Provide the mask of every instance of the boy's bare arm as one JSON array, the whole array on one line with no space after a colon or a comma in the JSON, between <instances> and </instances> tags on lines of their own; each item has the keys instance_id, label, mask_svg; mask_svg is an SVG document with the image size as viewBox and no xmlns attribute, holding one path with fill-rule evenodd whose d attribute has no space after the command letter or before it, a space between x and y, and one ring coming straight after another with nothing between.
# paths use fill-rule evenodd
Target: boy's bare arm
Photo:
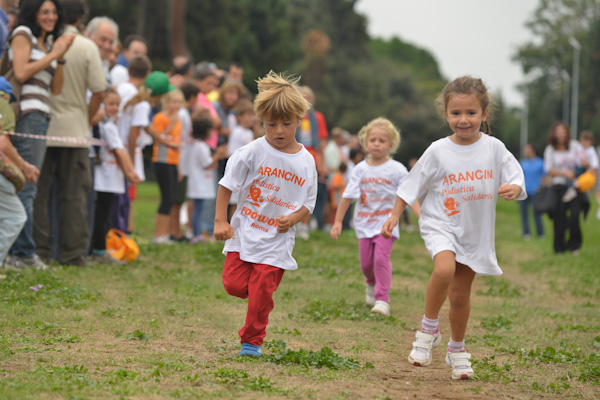
<instances>
[{"instance_id":1,"label":"boy's bare arm","mask_svg":"<svg viewBox=\"0 0 600 400\"><path fill-rule=\"evenodd\" d=\"M278 233L285 233L293 226L304 219L310 213L308 209L303 205L299 210L289 215L285 216L279 216L277 219L277 229Z\"/></svg>"},{"instance_id":2,"label":"boy's bare arm","mask_svg":"<svg viewBox=\"0 0 600 400\"><path fill-rule=\"evenodd\" d=\"M133 162L135 159L135 155L137 138L139 137L140 133L140 128L139 126L135 126L130 129L128 141L128 147L130 158Z\"/></svg>"},{"instance_id":3,"label":"boy's bare arm","mask_svg":"<svg viewBox=\"0 0 600 400\"><path fill-rule=\"evenodd\" d=\"M231 198L232 191L223 186L219 185L216 201L216 205L214 225L214 230L213 234L216 240L224 241L234 237L234 231L231 225L227 221L227 212L230 196Z\"/></svg>"}]
</instances>

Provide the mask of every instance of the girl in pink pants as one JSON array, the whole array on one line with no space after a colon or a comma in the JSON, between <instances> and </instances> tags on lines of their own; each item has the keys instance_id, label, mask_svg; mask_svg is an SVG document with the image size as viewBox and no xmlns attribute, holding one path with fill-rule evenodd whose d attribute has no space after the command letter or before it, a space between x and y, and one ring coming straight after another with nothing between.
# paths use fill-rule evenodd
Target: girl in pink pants
<instances>
[{"instance_id":1,"label":"girl in pink pants","mask_svg":"<svg viewBox=\"0 0 600 400\"><path fill-rule=\"evenodd\" d=\"M331 232L332 239L336 240L342 229L342 219L354 199L358 199L354 212L354 228L359 241L360 265L366 280L366 304L373 307L370 312L378 313L386 316L390 315L389 295L392 273L390 258L393 243L399 236L399 230L396 226L391 238L385 239L380 234L383 224L391 215L394 205L397 190L408 174L406 167L401 163L390 158L400 145L400 134L397 128L386 118L377 118L362 128L358 135L361 144L368 154L367 159L356 165L342 196ZM412 209L416 216L420 216L419 204L415 203Z\"/></svg>"}]
</instances>

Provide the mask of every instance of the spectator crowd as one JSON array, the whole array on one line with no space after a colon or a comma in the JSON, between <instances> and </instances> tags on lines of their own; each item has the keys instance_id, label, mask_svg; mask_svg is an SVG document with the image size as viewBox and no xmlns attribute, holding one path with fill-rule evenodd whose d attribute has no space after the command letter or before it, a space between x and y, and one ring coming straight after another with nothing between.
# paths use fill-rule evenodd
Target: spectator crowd
<instances>
[{"instance_id":1,"label":"spectator crowd","mask_svg":"<svg viewBox=\"0 0 600 400\"><path fill-rule=\"evenodd\" d=\"M194 62L192 55L179 55L173 58L170 70L165 72L153 70L150 44L141 35L129 35L120 40L119 27L109 16L95 17L85 24L87 8L84 0L0 0L0 48L3 75L0 79L0 120L4 134L0 136L0 155L3 170L12 171L0 176L0 264L8 267L46 269L49 260L56 259L60 264L82 266L90 262L119 263L106 251L105 236L111 227L130 234L135 232L134 220L136 188L149 174L156 178L160 193L152 244L163 245L180 241L194 243L212 241L217 183L223 177L227 160L235 151L264 134L252 104L253 96L243 83L244 66L234 61L221 68L209 61ZM295 138L314 156L318 175L318 192L315 210L297 228L298 238L308 239L311 228L329 231L346 185L355 165L365 158L357 137L338 126L328 131L324 115L311 107L301 122ZM527 186L530 199L535 193L535 187L545 173L551 175L561 198L566 197L555 217L555 251L577 250L581 244L578 222L582 199L576 189L567 186L575 177L576 167L598 168L590 152L571 140L564 124L554 126L541 168L532 147L528 149L524 172L533 174ZM299 88L308 103L315 104L315 94L308 86ZM530 237L526 202L523 206L523 235ZM350 209L343 220L343 229L351 228ZM234 212L236 196L231 196L228 216ZM537 235L544 235L541 220L536 218ZM562 243L565 230L571 230L570 243ZM188 215L187 223L182 226L182 215ZM151 153L151 164L144 156Z\"/></svg>"},{"instance_id":2,"label":"spectator crowd","mask_svg":"<svg viewBox=\"0 0 600 400\"><path fill-rule=\"evenodd\" d=\"M194 243L212 241L217 183L223 176L227 160L236 150L263 135L263 129L255 114L252 94L243 84L243 65L233 61L221 69L212 62L203 61L195 64L191 55L176 55L168 72L154 71L149 56L149 43L141 35L129 35L119 41L119 25L107 16L94 17L85 24L87 9L85 0L8 0L0 2L0 39L4 77L0 79L0 112L4 135L0 136L0 147L3 164L10 165L26 183L20 191L7 175L0 176L1 204L0 263L8 267L46 269L48 261L56 259L60 264L82 266L89 262L110 263L120 262L106 252L105 237L109 229L114 228L129 234L135 233L134 218L137 185L153 175L161 191L152 243L159 245L181 241ZM346 181L354 165L362 160L363 153L355 136L340 128L334 128L330 137L324 116L312 108L306 114L296 136L315 158L319 177L319 197L312 224L309 216L299 230L299 236L308 240L310 228L328 229ZM314 105L314 92L305 85L301 89L304 97ZM235 196L231 197L229 216L235 209ZM344 228L350 227L348 214Z\"/></svg>"}]
</instances>

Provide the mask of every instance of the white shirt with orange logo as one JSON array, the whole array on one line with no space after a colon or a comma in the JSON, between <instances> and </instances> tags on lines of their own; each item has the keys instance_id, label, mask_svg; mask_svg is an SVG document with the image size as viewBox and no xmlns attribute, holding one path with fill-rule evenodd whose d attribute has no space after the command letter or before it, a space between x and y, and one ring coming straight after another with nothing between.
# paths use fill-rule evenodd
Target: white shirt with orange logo
<instances>
[{"instance_id":1,"label":"white shirt with orange logo","mask_svg":"<svg viewBox=\"0 0 600 400\"><path fill-rule=\"evenodd\" d=\"M381 229L384 223L391 215L395 202L397 190L408 174L406 167L400 162L391 159L378 166L371 166L365 161L361 162L354 168L348 184L345 189L342 198L357 199L354 211L354 229L358 238L372 238L381 233ZM399 238L399 230L397 225L391 233L395 238Z\"/></svg>"},{"instance_id":2,"label":"white shirt with orange logo","mask_svg":"<svg viewBox=\"0 0 600 400\"><path fill-rule=\"evenodd\" d=\"M495 248L495 214L498 188L503 184L515 184L520 186L522 191L517 200L522 200L527 198L523 172L518 162L501 141L483 133L481 137L476 143L465 146L456 144L447 137L436 141L425 151L398 191L398 196L411 205L418 199L425 197L422 203L419 224L420 233L432 258L441 251L448 250L455 252L457 262L464 264L480 275L499 275L503 273L498 264Z\"/></svg>"},{"instance_id":3,"label":"white shirt with orange logo","mask_svg":"<svg viewBox=\"0 0 600 400\"><path fill-rule=\"evenodd\" d=\"M210 147L203 141L195 139L191 145L184 144L184 147L189 147L188 172L188 177L187 190L186 194L189 199L213 199L217 196L214 183L215 179L215 169L211 167L213 160Z\"/></svg>"},{"instance_id":4,"label":"white shirt with orange logo","mask_svg":"<svg viewBox=\"0 0 600 400\"><path fill-rule=\"evenodd\" d=\"M295 227L290 228L286 233L277 233L277 217L284 215L289 215L305 207L312 213L316 201L317 185L317 176L314 158L305 148L294 154L280 152L267 143L264 136L238 149L228 160L224 177L218 183L233 192L238 192L237 207L231 221L234 232L234 238L227 240L222 253L239 252L242 261L265 264L287 270L295 270L298 266L292 255L295 239Z\"/></svg>"},{"instance_id":5,"label":"white shirt with orange logo","mask_svg":"<svg viewBox=\"0 0 600 400\"><path fill-rule=\"evenodd\" d=\"M101 146L99 156L101 163L94 166L94 190L98 192L121 194L125 193L124 175L116 160L113 150L125 148L116 125L111 119L106 119L99 123L100 139L107 142L108 146Z\"/></svg>"}]
</instances>

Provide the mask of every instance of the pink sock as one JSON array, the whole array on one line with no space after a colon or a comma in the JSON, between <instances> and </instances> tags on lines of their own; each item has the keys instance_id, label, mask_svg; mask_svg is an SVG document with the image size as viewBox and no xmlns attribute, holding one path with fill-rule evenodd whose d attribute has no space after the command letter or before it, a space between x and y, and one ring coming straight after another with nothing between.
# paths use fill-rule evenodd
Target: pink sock
<instances>
[{"instance_id":1,"label":"pink sock","mask_svg":"<svg viewBox=\"0 0 600 400\"><path fill-rule=\"evenodd\" d=\"M438 331L439 327L439 317L435 319L428 319L424 314L422 321L422 330L432 334Z\"/></svg>"},{"instance_id":2,"label":"pink sock","mask_svg":"<svg viewBox=\"0 0 600 400\"><path fill-rule=\"evenodd\" d=\"M456 342L451 339L450 339L448 343L448 351L451 352L463 351L464 349L464 340L460 342Z\"/></svg>"}]
</instances>

